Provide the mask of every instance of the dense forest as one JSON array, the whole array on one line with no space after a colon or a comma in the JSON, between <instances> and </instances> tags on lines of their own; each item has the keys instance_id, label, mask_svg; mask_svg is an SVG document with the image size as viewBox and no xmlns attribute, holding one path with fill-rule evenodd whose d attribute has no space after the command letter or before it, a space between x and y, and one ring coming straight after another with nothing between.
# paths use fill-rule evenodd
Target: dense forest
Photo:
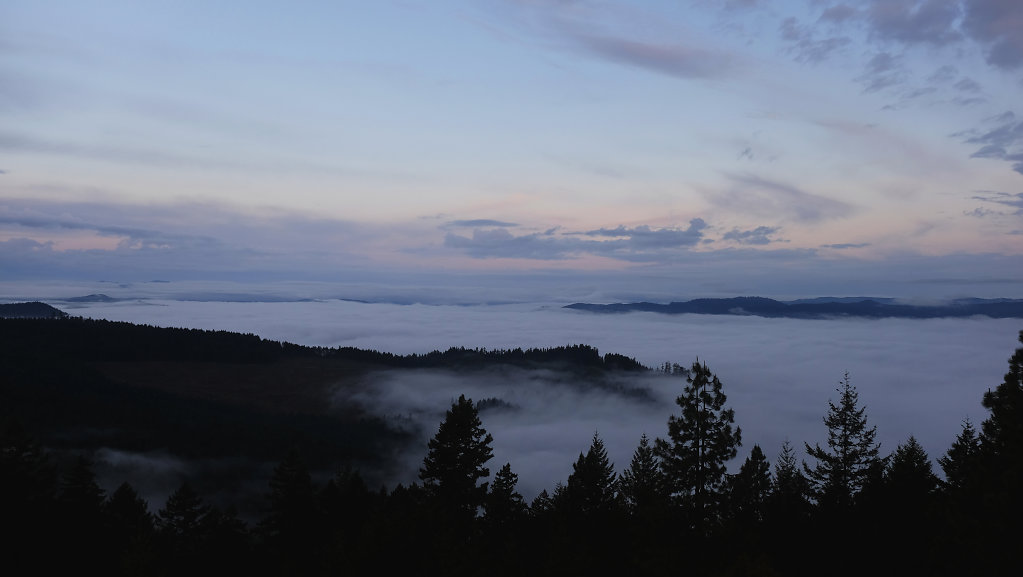
<instances>
[{"instance_id":1,"label":"dense forest","mask_svg":"<svg viewBox=\"0 0 1023 577\"><path fill-rule=\"evenodd\" d=\"M95 571L113 575L243 574L258 575L422 574L467 575L561 575L622 573L634 575L849 575L871 574L1016 575L1023 480L1023 346L1012 354L1004 381L982 396L988 416L980 423L963 422L957 440L934 463L912 436L885 456L848 373L838 381L833 400L821 411L827 442L803 447L808 460L798 461L792 445L764 448L754 444L743 464L729 468L744 440L720 380L704 363L644 368L631 359L580 346L538 350L492 351L461 349L405 357L355 349L302 347L233 333L172 329L71 318L0 320L2 435L0 442L0 521L4 526L4 574L24 575ZM517 476L509 464L495 463L481 403L463 396L454 401L425 448L417 482L388 487L370 483L364 469L406 441L403 432L355 407L328 411L313 402L318 384L354 381L377 366L471 368L489 363L533 367L557 365L599 381L601 373L660 370L678 380L677 409L667 422L665 437L639 439L630 463L616 471L598 434L581 450L569 476L527 503L516 490ZM128 481L108 493L98 484L89 448L105 443L142 447L163 446L196 457L245 453L275 462L271 469L236 469L229 478L197 478L182 482L161 507L153 507ZM218 484L262 486L258 503L211 502L205 488ZM332 463L336 473L320 481L311 472ZM239 513L255 506L256 518Z\"/></svg>"}]
</instances>

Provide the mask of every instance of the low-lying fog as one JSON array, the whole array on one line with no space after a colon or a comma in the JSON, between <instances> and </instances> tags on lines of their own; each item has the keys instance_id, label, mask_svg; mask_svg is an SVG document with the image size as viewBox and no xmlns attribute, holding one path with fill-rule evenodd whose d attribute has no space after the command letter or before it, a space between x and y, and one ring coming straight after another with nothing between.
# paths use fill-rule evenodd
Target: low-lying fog
<instances>
[{"instance_id":1,"label":"low-lying fog","mask_svg":"<svg viewBox=\"0 0 1023 577\"><path fill-rule=\"evenodd\" d=\"M562 303L463 306L376 304L335 300L296 302L196 302L163 298L105 303L51 303L74 315L157 325L238 331L306 345L351 346L400 354L421 353L457 346L492 349L539 348L582 343L632 357L651 368L667 361L688 365L698 358L720 377L744 441L733 469L756 442L773 462L786 438L802 453L803 442L825 444L826 432L822 420L840 378L848 371L886 454L913 434L935 461L947 450L967 416L977 425L987 416L980 403L983 392L1000 384L1023 324L1019 319L845 320L801 320L730 316L670 316L647 313L601 315L560 308ZM649 395L625 395L562 380L556 374L493 374L466 379L441 372L408 373L381 373L360 399L384 415L404 417L422 426L423 444L391 482L414 482L426 445L451 402L463 393L476 400L496 396L518 407L513 410L485 410L480 417L493 436L495 457L490 463L492 473L507 461L520 477L519 491L528 499L566 479L579 452L586 450L595 431L602 436L618 472L626 467L641 435L666 436L666 419L677 409L673 402L683 383L647 374L624 386L648 390Z\"/></svg>"}]
</instances>

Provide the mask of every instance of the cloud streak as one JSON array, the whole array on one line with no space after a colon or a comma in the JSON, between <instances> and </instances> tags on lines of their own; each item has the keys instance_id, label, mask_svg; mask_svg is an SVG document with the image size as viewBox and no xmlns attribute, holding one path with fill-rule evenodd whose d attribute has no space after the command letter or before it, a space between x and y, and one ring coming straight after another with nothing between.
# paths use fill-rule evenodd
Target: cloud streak
<instances>
[{"instance_id":1,"label":"cloud streak","mask_svg":"<svg viewBox=\"0 0 1023 577\"><path fill-rule=\"evenodd\" d=\"M707 192L707 199L716 206L741 214L779 218L802 223L812 223L848 217L855 212L855 207L845 202L820 195L807 192L791 185L770 180L751 174L725 174L732 186L725 190Z\"/></svg>"},{"instance_id":2,"label":"cloud streak","mask_svg":"<svg viewBox=\"0 0 1023 577\"><path fill-rule=\"evenodd\" d=\"M677 78L685 79L714 77L727 73L734 67L733 58L725 54L679 44L660 44L631 39L584 33L577 33L574 39L588 52L609 61L639 68Z\"/></svg>"},{"instance_id":3,"label":"cloud streak","mask_svg":"<svg viewBox=\"0 0 1023 577\"><path fill-rule=\"evenodd\" d=\"M985 128L978 129L956 134L960 136L965 136L965 143L980 145L979 149L970 156L974 158L993 158L1011 162L1014 171L1023 174L1023 120L1018 120L1014 112L1007 111L999 115L988 119Z\"/></svg>"},{"instance_id":4,"label":"cloud streak","mask_svg":"<svg viewBox=\"0 0 1023 577\"><path fill-rule=\"evenodd\" d=\"M688 250L702 242L707 224L701 219L690 220L688 228L655 228L648 226L604 228L580 232L561 233L556 229L541 232L516 235L503 228L474 230L471 237L450 233L445 236L444 247L462 251L475 258L517 258L547 260L559 260L577 258L583 255L593 255L628 261L644 261L661 254Z\"/></svg>"}]
</instances>

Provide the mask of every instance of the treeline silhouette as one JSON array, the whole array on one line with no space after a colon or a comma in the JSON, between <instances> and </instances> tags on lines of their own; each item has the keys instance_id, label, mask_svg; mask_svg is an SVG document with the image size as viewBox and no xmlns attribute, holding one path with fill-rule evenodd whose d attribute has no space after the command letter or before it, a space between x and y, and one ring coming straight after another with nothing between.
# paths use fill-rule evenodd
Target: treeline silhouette
<instances>
[{"instance_id":1,"label":"treeline silhouette","mask_svg":"<svg viewBox=\"0 0 1023 577\"><path fill-rule=\"evenodd\" d=\"M775 448L773 464L758 444L735 472L726 470L744 439L719 379L703 364L667 364L657 369L676 377L680 384L676 413L669 418L664 437L641 437L631 461L617 470L609 460L598 431L573 464L570 476L527 503L516 490L517 477L510 462L491 472L492 440L480 416L479 404L463 396L454 402L428 445L417 482L373 489L357 469L343 467L325 483L314 482L303 449L286 450L268 478L254 479L265 487L259 519L244 522L232 506L214 506L187 481L156 511L127 482L108 495L99 486L86 456L59 467L36 438L17 425L5 427L0 445L0 518L5 534L4 574L47 575L96 571L111 575L237 574L260 575L422 574L433 575L571 575L594 574L665 575L1015 575L1021 564L1018 546L1023 482L1023 346L1013 353L1003 382L982 396L988 414L978 427L966 420L956 441L936 462L944 475L937 475L930 457L912 437L884 456L848 373L837 383L836 396L823 411L826 442L805 446L808 461L798 461L790 444Z\"/></svg>"}]
</instances>

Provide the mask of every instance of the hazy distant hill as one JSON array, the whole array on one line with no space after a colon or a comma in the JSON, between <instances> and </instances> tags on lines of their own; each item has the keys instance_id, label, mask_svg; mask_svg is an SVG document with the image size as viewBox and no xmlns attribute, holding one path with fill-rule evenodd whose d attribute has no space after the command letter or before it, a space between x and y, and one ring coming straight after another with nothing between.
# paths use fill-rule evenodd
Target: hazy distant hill
<instances>
[{"instance_id":1,"label":"hazy distant hill","mask_svg":"<svg viewBox=\"0 0 1023 577\"><path fill-rule=\"evenodd\" d=\"M604 304L577 303L569 304L565 308L602 313L641 311L671 314L747 315L776 318L818 319L840 317L889 318L928 318L986 316L994 318L1023 318L1023 299L958 299L942 305L917 305L903 304L891 298L847 297L840 298L828 297L790 301L781 301L760 297L734 297L736 298L701 299L663 304L645 302Z\"/></svg>"}]
</instances>

